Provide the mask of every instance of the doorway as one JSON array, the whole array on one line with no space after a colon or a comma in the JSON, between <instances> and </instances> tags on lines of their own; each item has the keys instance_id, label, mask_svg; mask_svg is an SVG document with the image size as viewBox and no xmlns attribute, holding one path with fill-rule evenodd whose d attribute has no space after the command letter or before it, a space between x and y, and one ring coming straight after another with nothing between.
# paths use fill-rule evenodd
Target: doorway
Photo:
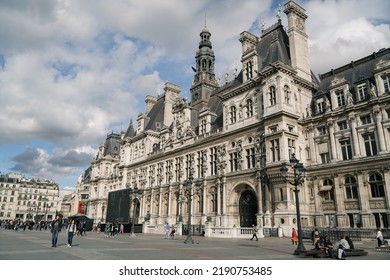
<instances>
[{"instance_id":1,"label":"doorway","mask_svg":"<svg viewBox=\"0 0 390 280\"><path fill-rule=\"evenodd\" d=\"M240 197L239 204L240 223L240 227L251 227L253 224L257 226L257 220L256 215L258 211L258 206L257 199L255 195L252 191L248 190L242 193Z\"/></svg>"}]
</instances>

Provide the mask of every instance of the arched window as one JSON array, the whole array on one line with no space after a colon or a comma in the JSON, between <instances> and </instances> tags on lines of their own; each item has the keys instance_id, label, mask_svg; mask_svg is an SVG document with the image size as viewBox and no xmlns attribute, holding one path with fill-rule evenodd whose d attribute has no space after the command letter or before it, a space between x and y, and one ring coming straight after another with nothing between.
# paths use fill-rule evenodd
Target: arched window
<instances>
[{"instance_id":1,"label":"arched window","mask_svg":"<svg viewBox=\"0 0 390 280\"><path fill-rule=\"evenodd\" d=\"M236 108L235 106L231 106L230 109L230 123L232 124L236 123Z\"/></svg>"},{"instance_id":2,"label":"arched window","mask_svg":"<svg viewBox=\"0 0 390 280\"><path fill-rule=\"evenodd\" d=\"M369 183L371 191L371 195L373 199L374 198L385 197L383 180L381 175L376 173L375 173L369 176Z\"/></svg>"},{"instance_id":3,"label":"arched window","mask_svg":"<svg viewBox=\"0 0 390 280\"><path fill-rule=\"evenodd\" d=\"M249 100L248 98L246 106L247 108L247 113L246 111L247 117L252 117L253 115L253 102L250 98Z\"/></svg>"},{"instance_id":4,"label":"arched window","mask_svg":"<svg viewBox=\"0 0 390 280\"><path fill-rule=\"evenodd\" d=\"M269 105L272 106L276 104L276 90L274 86L271 86L269 89Z\"/></svg>"},{"instance_id":5,"label":"arched window","mask_svg":"<svg viewBox=\"0 0 390 280\"><path fill-rule=\"evenodd\" d=\"M357 188L356 179L355 178L351 176L347 176L344 183L345 187L346 198L349 199L357 199L358 197L358 192Z\"/></svg>"}]
</instances>

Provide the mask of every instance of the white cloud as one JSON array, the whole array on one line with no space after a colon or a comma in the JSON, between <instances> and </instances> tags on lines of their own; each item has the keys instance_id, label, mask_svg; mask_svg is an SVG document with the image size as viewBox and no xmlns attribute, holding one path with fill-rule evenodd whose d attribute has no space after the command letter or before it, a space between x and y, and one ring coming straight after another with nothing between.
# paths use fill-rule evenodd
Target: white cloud
<instances>
[{"instance_id":1,"label":"white cloud","mask_svg":"<svg viewBox=\"0 0 390 280\"><path fill-rule=\"evenodd\" d=\"M104 140L107 133L120 128L126 129L129 121L145 110L144 96L157 94L166 80L181 87L183 96L187 94L193 77L192 67L206 16L216 59L216 74L222 76L228 71L231 75L234 68L240 69L241 45L238 39L241 32L247 29L259 36L260 16L266 23L266 28L276 22L276 6L271 0L217 1L206 0L194 1L173 0L167 1L106 1L100 0L80 1L72 0L12 1L0 2L0 67L0 95L2 110L0 117L0 144L4 147L8 143L36 141L47 141L58 149L43 148L34 151L41 156L35 171L48 170L52 175L56 171L63 175L65 171L76 172L65 162L78 153L92 154L95 147ZM311 1L297 1L306 9L308 16L307 25L312 67L315 74L325 72L390 45L390 35L388 14L390 2L383 0L326 1L315 0ZM283 25L287 25L286 16L282 14ZM89 147L89 151L82 151L80 147Z\"/></svg>"}]
</instances>

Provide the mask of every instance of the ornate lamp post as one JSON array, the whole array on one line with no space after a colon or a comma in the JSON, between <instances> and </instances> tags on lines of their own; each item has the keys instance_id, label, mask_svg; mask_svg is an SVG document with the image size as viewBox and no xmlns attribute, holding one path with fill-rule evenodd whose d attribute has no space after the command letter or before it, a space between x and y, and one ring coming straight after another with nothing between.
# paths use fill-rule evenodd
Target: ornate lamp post
<instances>
[{"instance_id":1,"label":"ornate lamp post","mask_svg":"<svg viewBox=\"0 0 390 280\"><path fill-rule=\"evenodd\" d=\"M300 163L298 159L295 158L295 154L292 154L290 161L294 172L294 177L292 182L288 178L288 168L285 162L280 169L282 177L288 182L295 187L294 191L295 195L296 205L296 210L298 230L298 245L294 253L296 255L306 255L306 250L303 244L302 237L302 233L300 213L299 200L299 191L298 186L303 184L306 170L302 163Z\"/></svg>"},{"instance_id":2,"label":"ornate lamp post","mask_svg":"<svg viewBox=\"0 0 390 280\"><path fill-rule=\"evenodd\" d=\"M178 222L183 222L182 211L182 203L184 202L184 198L183 198L182 194L179 194L177 201L179 205L179 211Z\"/></svg>"},{"instance_id":3,"label":"ornate lamp post","mask_svg":"<svg viewBox=\"0 0 390 280\"><path fill-rule=\"evenodd\" d=\"M134 237L136 236L134 232L135 220L136 216L136 212L138 197L138 195L142 195L143 194L143 190L137 188L139 187L135 186L134 188L130 189L130 198L132 198L133 204L133 208L134 206L133 212L132 227L130 237Z\"/></svg>"},{"instance_id":4,"label":"ornate lamp post","mask_svg":"<svg viewBox=\"0 0 390 280\"><path fill-rule=\"evenodd\" d=\"M192 175L190 175L188 179L184 181L185 192L188 198L188 208L189 206L188 213L188 234L186 240L183 242L186 244L194 244L194 240L192 238L192 229L191 222L192 210L191 212L192 204L192 196L194 195L192 192L192 186L194 179ZM202 188L203 186L203 182L202 180L198 180L195 182L195 186L198 188Z\"/></svg>"}]
</instances>

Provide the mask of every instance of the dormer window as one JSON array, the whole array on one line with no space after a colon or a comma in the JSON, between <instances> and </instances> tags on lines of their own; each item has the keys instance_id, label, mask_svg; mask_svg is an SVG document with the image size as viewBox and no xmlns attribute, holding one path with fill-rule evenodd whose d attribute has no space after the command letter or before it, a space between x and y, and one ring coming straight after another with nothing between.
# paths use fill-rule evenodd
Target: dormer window
<instances>
[{"instance_id":1,"label":"dormer window","mask_svg":"<svg viewBox=\"0 0 390 280\"><path fill-rule=\"evenodd\" d=\"M156 130L157 132L161 131L161 123L160 122L156 122L155 124Z\"/></svg>"},{"instance_id":2,"label":"dormer window","mask_svg":"<svg viewBox=\"0 0 390 280\"><path fill-rule=\"evenodd\" d=\"M200 129L201 134L205 134L206 132L206 125L207 123L205 119L204 118L201 122Z\"/></svg>"},{"instance_id":3,"label":"dormer window","mask_svg":"<svg viewBox=\"0 0 390 280\"><path fill-rule=\"evenodd\" d=\"M345 106L345 98L344 91L342 90L337 90L335 93L337 100L338 107L342 107Z\"/></svg>"},{"instance_id":4,"label":"dormer window","mask_svg":"<svg viewBox=\"0 0 390 280\"><path fill-rule=\"evenodd\" d=\"M252 117L253 115L253 101L250 99L248 99L247 102L247 113L246 111L247 117Z\"/></svg>"},{"instance_id":5,"label":"dormer window","mask_svg":"<svg viewBox=\"0 0 390 280\"><path fill-rule=\"evenodd\" d=\"M366 83L362 83L357 85L357 90L359 101L363 101L368 99L369 95Z\"/></svg>"},{"instance_id":6,"label":"dormer window","mask_svg":"<svg viewBox=\"0 0 390 280\"><path fill-rule=\"evenodd\" d=\"M247 80L251 79L253 76L253 65L252 61L250 61L246 63L246 76Z\"/></svg>"},{"instance_id":7,"label":"dormer window","mask_svg":"<svg viewBox=\"0 0 390 280\"><path fill-rule=\"evenodd\" d=\"M317 112L319 113L323 113L324 111L324 103L323 99L319 99L318 101L317 99Z\"/></svg>"},{"instance_id":8,"label":"dormer window","mask_svg":"<svg viewBox=\"0 0 390 280\"><path fill-rule=\"evenodd\" d=\"M382 76L382 77L384 88L384 92L390 92L390 74L389 74Z\"/></svg>"},{"instance_id":9,"label":"dormer window","mask_svg":"<svg viewBox=\"0 0 390 280\"><path fill-rule=\"evenodd\" d=\"M230 109L230 123L232 124L236 123L236 108L235 106L231 106Z\"/></svg>"}]
</instances>

